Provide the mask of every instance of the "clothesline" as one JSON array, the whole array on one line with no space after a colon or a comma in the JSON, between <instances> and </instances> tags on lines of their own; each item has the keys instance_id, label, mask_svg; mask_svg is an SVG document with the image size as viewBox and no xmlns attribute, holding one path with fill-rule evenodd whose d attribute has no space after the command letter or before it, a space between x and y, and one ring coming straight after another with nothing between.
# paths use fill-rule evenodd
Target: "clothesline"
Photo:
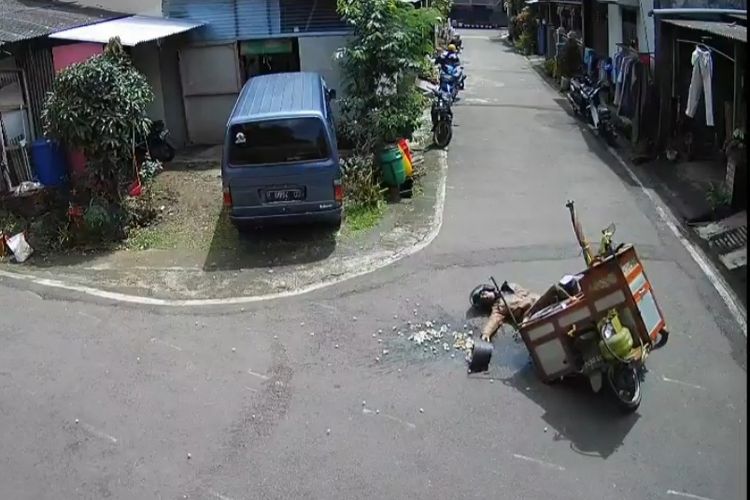
<instances>
[{"instance_id":1,"label":"clothesline","mask_svg":"<svg viewBox=\"0 0 750 500\"><path fill-rule=\"evenodd\" d=\"M733 63L736 62L734 58L715 48L702 42L692 40L682 39L676 39L677 42L691 44L704 47L724 57Z\"/></svg>"}]
</instances>

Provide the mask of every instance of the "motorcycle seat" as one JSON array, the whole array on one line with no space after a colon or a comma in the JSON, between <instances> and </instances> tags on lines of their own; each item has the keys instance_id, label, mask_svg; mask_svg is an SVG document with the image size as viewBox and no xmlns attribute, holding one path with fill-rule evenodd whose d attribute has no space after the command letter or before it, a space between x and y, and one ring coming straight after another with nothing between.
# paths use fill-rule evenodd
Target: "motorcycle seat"
<instances>
[{"instance_id":1,"label":"motorcycle seat","mask_svg":"<svg viewBox=\"0 0 750 500\"><path fill-rule=\"evenodd\" d=\"M575 80L571 80L570 83L571 88L575 89L576 90L580 90L586 87L584 85L582 82Z\"/></svg>"}]
</instances>

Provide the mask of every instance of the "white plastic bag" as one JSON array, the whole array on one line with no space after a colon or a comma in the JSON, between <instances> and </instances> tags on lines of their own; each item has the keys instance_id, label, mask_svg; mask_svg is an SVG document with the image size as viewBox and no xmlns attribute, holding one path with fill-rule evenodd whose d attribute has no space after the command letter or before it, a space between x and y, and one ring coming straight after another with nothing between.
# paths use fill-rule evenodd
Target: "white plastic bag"
<instances>
[{"instance_id":1,"label":"white plastic bag","mask_svg":"<svg viewBox=\"0 0 750 500\"><path fill-rule=\"evenodd\" d=\"M23 232L6 239L6 244L13 254L14 257L17 262L22 263L26 261L30 257L33 252L33 250L27 242Z\"/></svg>"}]
</instances>

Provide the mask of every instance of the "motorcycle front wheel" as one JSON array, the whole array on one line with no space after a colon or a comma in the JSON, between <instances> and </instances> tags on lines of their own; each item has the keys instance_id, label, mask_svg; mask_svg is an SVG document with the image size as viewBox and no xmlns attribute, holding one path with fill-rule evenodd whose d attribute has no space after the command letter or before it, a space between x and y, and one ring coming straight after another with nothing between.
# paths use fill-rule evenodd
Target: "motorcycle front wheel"
<instances>
[{"instance_id":1,"label":"motorcycle front wheel","mask_svg":"<svg viewBox=\"0 0 750 500\"><path fill-rule=\"evenodd\" d=\"M566 95L567 100L571 107L575 116L579 117L583 116L581 109L578 104L575 100L572 94L572 92L568 92Z\"/></svg>"},{"instance_id":2,"label":"motorcycle front wheel","mask_svg":"<svg viewBox=\"0 0 750 500\"><path fill-rule=\"evenodd\" d=\"M435 145L441 148L444 148L448 146L452 138L452 127L450 123L446 121L439 121L435 127L433 133L433 141Z\"/></svg>"},{"instance_id":3,"label":"motorcycle front wheel","mask_svg":"<svg viewBox=\"0 0 750 500\"><path fill-rule=\"evenodd\" d=\"M609 146L613 147L617 147L616 134L611 125L609 124L600 123L599 130L599 134L605 141Z\"/></svg>"},{"instance_id":4,"label":"motorcycle front wheel","mask_svg":"<svg viewBox=\"0 0 750 500\"><path fill-rule=\"evenodd\" d=\"M639 374L637 368L631 365L619 365L609 369L606 375L608 386L620 410L626 413L631 413L636 411L640 405L642 397Z\"/></svg>"}]
</instances>

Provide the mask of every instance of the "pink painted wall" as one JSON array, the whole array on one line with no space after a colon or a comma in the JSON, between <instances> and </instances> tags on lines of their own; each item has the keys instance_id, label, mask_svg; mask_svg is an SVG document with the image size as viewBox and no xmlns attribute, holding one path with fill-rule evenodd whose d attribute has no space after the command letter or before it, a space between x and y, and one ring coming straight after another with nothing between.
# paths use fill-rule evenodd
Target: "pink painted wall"
<instances>
[{"instance_id":1,"label":"pink painted wall","mask_svg":"<svg viewBox=\"0 0 750 500\"><path fill-rule=\"evenodd\" d=\"M52 47L53 64L55 73L75 63L82 62L95 55L102 54L104 45L92 43L77 43L73 44Z\"/></svg>"},{"instance_id":2,"label":"pink painted wall","mask_svg":"<svg viewBox=\"0 0 750 500\"><path fill-rule=\"evenodd\" d=\"M103 45L92 43L77 43L66 45L52 47L53 66L56 73L73 64L84 61L103 52ZM81 151L69 151L67 157L72 176L79 176L85 173L86 158Z\"/></svg>"}]
</instances>

